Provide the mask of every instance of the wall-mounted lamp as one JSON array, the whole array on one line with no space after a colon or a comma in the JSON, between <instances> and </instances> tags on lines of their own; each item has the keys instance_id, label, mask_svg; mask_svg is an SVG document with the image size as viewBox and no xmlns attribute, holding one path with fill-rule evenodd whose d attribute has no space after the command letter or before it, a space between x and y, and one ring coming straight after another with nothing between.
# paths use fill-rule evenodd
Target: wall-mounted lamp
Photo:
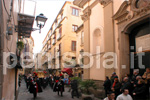
<instances>
[{"instance_id":1,"label":"wall-mounted lamp","mask_svg":"<svg viewBox=\"0 0 150 100\"><path fill-rule=\"evenodd\" d=\"M44 16L45 15L41 13L41 14L36 17L36 19L35 19L37 23L37 27L39 27L39 33L41 33L41 28L43 28L47 20L48 19Z\"/></svg>"},{"instance_id":2,"label":"wall-mounted lamp","mask_svg":"<svg viewBox=\"0 0 150 100\"><path fill-rule=\"evenodd\" d=\"M16 32L18 32L18 36L21 37L25 37L29 38L31 36L31 32L34 31L39 30L39 33L41 33L41 30L44 26L47 20L47 18L43 15L45 14L41 14L37 16L36 16L36 19L35 19L37 24L37 27L39 28L32 28L33 26L35 16L34 18L34 16L32 16L24 14L19 13L18 16L18 25L16 26L15 27Z\"/></svg>"}]
</instances>

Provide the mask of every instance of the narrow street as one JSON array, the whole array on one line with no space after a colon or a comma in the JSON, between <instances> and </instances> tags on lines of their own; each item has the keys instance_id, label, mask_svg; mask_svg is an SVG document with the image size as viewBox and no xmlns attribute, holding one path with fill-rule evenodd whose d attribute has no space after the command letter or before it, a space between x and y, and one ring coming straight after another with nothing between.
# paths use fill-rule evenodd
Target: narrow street
<instances>
[{"instance_id":1,"label":"narrow street","mask_svg":"<svg viewBox=\"0 0 150 100\"><path fill-rule=\"evenodd\" d=\"M63 97L57 95L57 92L53 92L53 91L49 86L44 90L43 91L43 92L38 94L36 99L35 100L80 100L75 97L74 98L74 99L71 98L71 94L72 93L68 92L68 88L65 88L65 93L64 91ZM25 80L22 80L21 87L20 86L19 91L18 100L34 100L33 98L33 94L29 93L27 89L26 90L26 85L24 81Z\"/></svg>"}]
</instances>

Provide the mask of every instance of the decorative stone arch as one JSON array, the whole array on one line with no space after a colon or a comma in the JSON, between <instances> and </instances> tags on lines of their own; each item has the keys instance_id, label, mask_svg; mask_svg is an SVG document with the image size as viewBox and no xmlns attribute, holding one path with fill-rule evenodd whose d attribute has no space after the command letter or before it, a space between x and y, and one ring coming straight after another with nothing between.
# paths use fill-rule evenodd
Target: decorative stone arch
<instances>
[{"instance_id":1,"label":"decorative stone arch","mask_svg":"<svg viewBox=\"0 0 150 100\"><path fill-rule=\"evenodd\" d=\"M103 43L104 45L103 40L103 34L104 36L103 31L103 27L101 26L97 27L93 30L92 34L93 33L92 35L93 39L92 43L94 44L92 44L93 48L92 46L93 50L93 54L96 54L96 46L100 46L100 52L103 52L104 50L104 49L103 45L104 47Z\"/></svg>"},{"instance_id":2,"label":"decorative stone arch","mask_svg":"<svg viewBox=\"0 0 150 100\"><path fill-rule=\"evenodd\" d=\"M142 18L140 18L136 20L131 22L124 26L122 33L124 33L128 34L136 27L147 22L148 21L150 21L150 16L148 16L150 15L146 16ZM137 23L138 23L138 24L137 25Z\"/></svg>"},{"instance_id":3,"label":"decorative stone arch","mask_svg":"<svg viewBox=\"0 0 150 100\"><path fill-rule=\"evenodd\" d=\"M123 77L123 75L127 73L131 73L130 70L130 48L129 35L134 28L149 21L150 21L150 0L131 0L127 1L124 1L117 12L113 17L114 20L117 21L118 27L118 42L119 42L118 46L119 52L117 52L119 57L118 64L119 68L116 70L118 75L121 77L119 78ZM124 70L122 65L126 65L126 69L125 67ZM136 6L138 2L140 4L137 8ZM142 6L146 3L144 2L147 2L147 4L146 6Z\"/></svg>"}]
</instances>

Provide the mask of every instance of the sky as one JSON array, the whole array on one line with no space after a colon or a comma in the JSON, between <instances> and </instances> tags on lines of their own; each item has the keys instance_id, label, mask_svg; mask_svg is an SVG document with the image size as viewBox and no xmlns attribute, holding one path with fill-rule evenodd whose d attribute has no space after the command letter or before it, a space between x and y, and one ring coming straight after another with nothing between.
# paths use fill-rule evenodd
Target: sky
<instances>
[{"instance_id":1,"label":"sky","mask_svg":"<svg viewBox=\"0 0 150 100\"><path fill-rule=\"evenodd\" d=\"M39 31L36 31L32 32L31 36L33 37L34 41L34 46L33 53L39 53L41 51L42 47L42 43L49 30L57 15L62 7L66 0L26 0L25 5L24 13L28 13L30 15L34 15L35 13L35 17L41 13L43 13L48 19L44 27L44 29L43 27L40 34ZM34 28L39 28L36 25L36 21L34 21L33 29ZM36 3L36 11L34 14L35 5ZM70 0L68 1L72 1L74 0Z\"/></svg>"}]
</instances>

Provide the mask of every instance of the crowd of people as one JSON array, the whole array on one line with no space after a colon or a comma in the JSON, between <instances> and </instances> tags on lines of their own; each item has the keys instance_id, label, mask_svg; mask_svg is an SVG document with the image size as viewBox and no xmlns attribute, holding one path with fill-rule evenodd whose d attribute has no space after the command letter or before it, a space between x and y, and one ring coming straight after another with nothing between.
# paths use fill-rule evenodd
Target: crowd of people
<instances>
[{"instance_id":1,"label":"crowd of people","mask_svg":"<svg viewBox=\"0 0 150 100\"><path fill-rule=\"evenodd\" d=\"M119 79L115 72L114 72L110 78L106 76L106 80L105 80L103 85L105 90L105 94L106 98L103 99L106 100L150 100L150 68L147 68L145 73L144 74L140 76L139 71L134 69L133 74L131 77L127 74L123 77L122 81L119 81ZM71 78L67 78L60 74L59 76L53 75L45 76L42 78L38 78L37 74L35 72L32 76L32 74L27 75L29 76L24 76L25 81L26 83L26 87L29 91L31 94L32 92L35 99L37 97L37 93L43 92L43 89L47 88L47 86L51 86L50 87L53 91L58 93L58 95L63 96L63 92L65 91L64 85L69 85L71 86L69 90L70 91L72 90L71 94L72 98L74 98L74 94L79 98L78 88L78 84L77 80L71 80Z\"/></svg>"},{"instance_id":2,"label":"crowd of people","mask_svg":"<svg viewBox=\"0 0 150 100\"><path fill-rule=\"evenodd\" d=\"M140 77L139 72L138 70L134 70L133 75L130 77L127 73L123 78L121 82L120 83L118 77L115 72L114 72L110 78L106 76L106 79L103 85L104 85L105 92L106 98L103 100L150 100L149 97L150 99L150 88L149 90L150 86L150 68L147 68L145 73L141 76Z\"/></svg>"},{"instance_id":3,"label":"crowd of people","mask_svg":"<svg viewBox=\"0 0 150 100\"><path fill-rule=\"evenodd\" d=\"M38 78L37 74L36 73L32 74L34 75L30 74L26 76L25 74L24 78L26 83L26 87L29 91L29 92L33 94L34 100L37 96L37 93L43 92L44 91L42 90L47 88L47 86L51 86L49 87L54 91L52 92L57 92L59 96L60 95L62 97L63 97L63 93L65 90L64 85L71 85L72 92L71 93L72 98L74 98L74 92L76 92L78 98L79 98L78 91L78 83L74 80L72 80L72 83L70 78L64 78L64 76L60 74L59 76L54 75L56 74L52 75L50 74L49 76L45 76L42 78Z\"/></svg>"}]
</instances>

